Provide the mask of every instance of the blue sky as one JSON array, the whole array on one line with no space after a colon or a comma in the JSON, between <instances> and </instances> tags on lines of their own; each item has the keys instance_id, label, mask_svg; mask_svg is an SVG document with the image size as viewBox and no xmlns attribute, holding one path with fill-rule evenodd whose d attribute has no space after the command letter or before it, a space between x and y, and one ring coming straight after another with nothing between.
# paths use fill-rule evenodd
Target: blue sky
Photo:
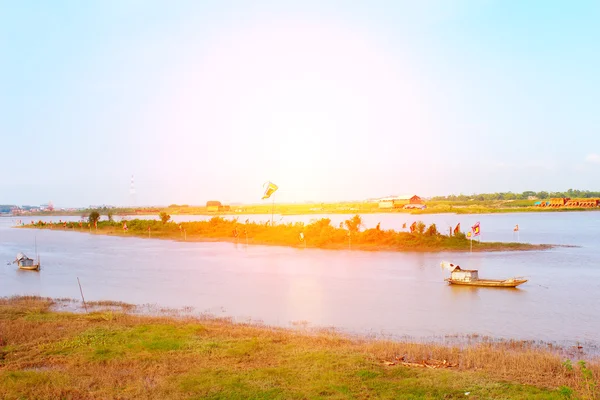
<instances>
[{"instance_id":1,"label":"blue sky","mask_svg":"<svg viewBox=\"0 0 600 400\"><path fill-rule=\"evenodd\" d=\"M260 202L263 182L271 180L281 187L274 197L277 202L349 200L408 193L430 195L504 191L586 189L599 190L600 173L600 3L596 1L425 1L421 2L397 1L262 1L10 1L0 0L0 135L3 150L0 204L40 204L52 200L56 206L83 206L91 204L130 205L129 184L132 173L135 177L138 204L200 203L213 199L229 202Z\"/></svg>"}]
</instances>

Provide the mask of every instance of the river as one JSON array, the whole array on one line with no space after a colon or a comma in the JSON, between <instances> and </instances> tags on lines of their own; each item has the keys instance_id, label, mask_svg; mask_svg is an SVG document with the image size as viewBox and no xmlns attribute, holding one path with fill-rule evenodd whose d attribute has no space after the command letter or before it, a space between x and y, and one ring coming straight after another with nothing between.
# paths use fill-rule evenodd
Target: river
<instances>
[{"instance_id":1,"label":"river","mask_svg":"<svg viewBox=\"0 0 600 400\"><path fill-rule=\"evenodd\" d=\"M14 225L22 217L0 217L0 296L25 295L79 298L78 276L87 300L117 300L137 304L156 304L162 307L193 307L195 311L230 317L237 321L261 321L267 324L289 327L300 323L315 327L334 327L347 332L424 340L477 333L495 338L544 341L567 345L579 343L598 348L600 342L600 212L555 212L471 215L444 214L415 216L407 214L366 214L362 216L366 228L381 223L381 229L402 229L402 224L420 220L428 224L435 222L442 232L460 222L463 231L480 220L483 241L517 241L513 226L519 225L519 240L523 242L572 245L578 247L561 247L540 251L474 253L418 253L335 251L221 243L182 242L107 236L58 230L14 229ZM453 287L443 281L450 274L439 266L442 259L479 271L479 277L497 279L524 275L529 281L516 289ZM35 241L42 261L41 272L21 271L11 262L19 251L33 256ZM302 221L329 217L336 226L350 215L274 216L279 223ZM80 216L68 217L31 217L23 220L78 221ZM271 215L239 216L240 221L267 221ZM205 216L173 216L177 222L209 218Z\"/></svg>"}]
</instances>

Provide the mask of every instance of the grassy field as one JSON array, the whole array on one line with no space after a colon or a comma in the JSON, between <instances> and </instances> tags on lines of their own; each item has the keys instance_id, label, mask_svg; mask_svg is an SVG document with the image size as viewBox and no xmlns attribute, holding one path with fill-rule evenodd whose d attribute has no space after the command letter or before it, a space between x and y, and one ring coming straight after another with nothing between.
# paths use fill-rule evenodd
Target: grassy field
<instances>
[{"instance_id":1,"label":"grassy field","mask_svg":"<svg viewBox=\"0 0 600 400\"><path fill-rule=\"evenodd\" d=\"M359 216L354 216L345 222L344 227L333 227L329 219L322 219L307 225L301 223L291 224L280 224L273 226L267 224L245 223L214 217L209 221L184 222L180 224L150 220L133 220L127 221L128 230L124 232L122 222L101 221L90 229L90 224L68 223L63 224L38 222L32 225L26 225L27 228L54 229L69 229L74 231L113 235L134 236L147 238L194 241L226 241L244 244L276 245L302 248L343 249L374 251L417 251L422 252L445 251L470 251L471 247L473 251L538 250L552 247L547 245L535 245L520 243L479 242L474 240L472 244L462 233L452 236L440 234L434 224L427 227L419 222L420 229L414 233L375 229L360 230L361 221Z\"/></svg>"},{"instance_id":2,"label":"grassy field","mask_svg":"<svg viewBox=\"0 0 600 400\"><path fill-rule=\"evenodd\" d=\"M99 210L104 216L109 212L116 215L157 214L162 211L172 215L228 215L251 214L269 214L273 213L287 215L322 214L359 214L382 213L429 214L452 213L465 214L509 213L520 212L562 212L585 211L598 211L600 208L562 208L540 207L534 206L535 200L468 200L462 201L452 200L433 200L425 202L427 208L423 210L399 209L381 209L377 202L316 203L312 204L288 203L273 203L266 201L261 204L230 205L230 210L217 212L209 211L206 206L172 205L168 207L122 208ZM39 212L26 215L73 215L73 212L53 211L51 212ZM82 213L86 213L92 210L83 210Z\"/></svg>"},{"instance_id":3,"label":"grassy field","mask_svg":"<svg viewBox=\"0 0 600 400\"><path fill-rule=\"evenodd\" d=\"M0 300L0 399L306 399L567 399L598 399L598 363L580 363L562 358L554 353L519 342L475 345L464 349L435 345L377 341L344 337L331 331L305 332L255 325L237 324L221 319L179 317L136 316L117 310L106 311L96 310L88 314L51 311L52 299L19 297Z\"/></svg>"}]
</instances>

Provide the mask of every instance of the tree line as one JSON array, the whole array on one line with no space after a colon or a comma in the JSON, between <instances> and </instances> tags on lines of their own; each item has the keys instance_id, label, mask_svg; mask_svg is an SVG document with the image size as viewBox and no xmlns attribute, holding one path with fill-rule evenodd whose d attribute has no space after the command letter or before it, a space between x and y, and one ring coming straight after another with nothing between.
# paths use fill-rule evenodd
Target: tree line
<instances>
[{"instance_id":1,"label":"tree line","mask_svg":"<svg viewBox=\"0 0 600 400\"><path fill-rule=\"evenodd\" d=\"M542 191L538 192L532 191L525 191L521 193L503 192L466 195L462 194L458 195L440 196L433 197L431 200L438 201L468 201L472 200L481 201L506 200L528 200L531 196L539 199L562 198L600 198L600 191L576 190L570 189L564 192L556 192Z\"/></svg>"}]
</instances>

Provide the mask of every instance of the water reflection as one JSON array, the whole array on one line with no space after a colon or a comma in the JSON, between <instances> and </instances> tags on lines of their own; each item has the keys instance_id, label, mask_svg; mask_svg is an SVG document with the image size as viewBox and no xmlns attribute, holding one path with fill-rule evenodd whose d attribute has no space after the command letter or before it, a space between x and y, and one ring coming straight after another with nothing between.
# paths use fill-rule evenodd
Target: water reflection
<instances>
[{"instance_id":1,"label":"water reflection","mask_svg":"<svg viewBox=\"0 0 600 400\"><path fill-rule=\"evenodd\" d=\"M457 298L471 297L475 298L480 298L480 294L485 292L492 291L497 291L502 292L502 296L520 296L525 293L522 289L518 287L514 288L506 287L507 288L486 287L482 287L462 285L449 285L451 296Z\"/></svg>"}]
</instances>

